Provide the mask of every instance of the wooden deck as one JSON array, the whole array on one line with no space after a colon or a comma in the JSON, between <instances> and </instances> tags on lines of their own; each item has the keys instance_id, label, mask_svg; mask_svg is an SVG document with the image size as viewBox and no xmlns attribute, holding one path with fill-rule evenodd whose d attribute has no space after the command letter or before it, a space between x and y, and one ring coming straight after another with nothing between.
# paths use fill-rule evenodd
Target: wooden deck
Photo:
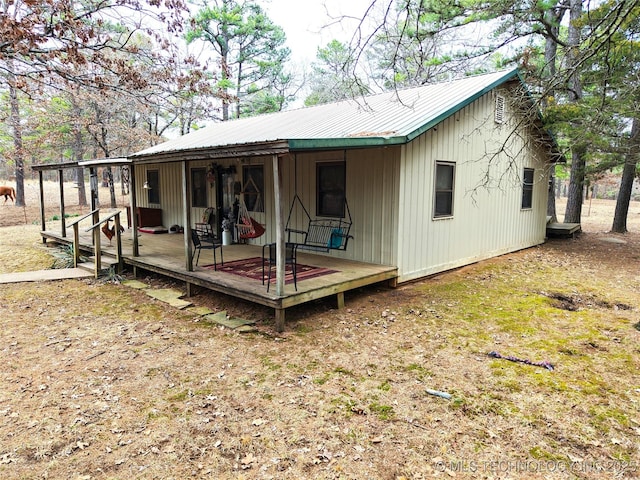
<instances>
[{"instance_id":1,"label":"wooden deck","mask_svg":"<svg viewBox=\"0 0 640 480\"><path fill-rule=\"evenodd\" d=\"M202 250L198 267L194 265L194 271L187 271L184 237L182 234L164 234L158 235L139 233L139 256L133 257L133 232L127 229L122 235L122 250L124 264L132 266L136 275L138 269L143 269L185 282L188 296L193 285L276 309L276 326L279 330L284 327L284 312L286 308L335 295L339 307L344 306L344 292L364 286L386 281L393 282L397 276L397 267L371 264L341 259L327 255L316 254L299 251L297 260L298 264L329 268L336 272L318 277L302 280L298 279L296 292L293 284L285 284L285 293L281 296L276 295L273 282L269 292L261 281L225 272L218 272L201 266L213 263L213 253L209 250ZM233 245L222 247L225 263L253 257L262 257L262 247L255 245ZM40 233L44 241L51 240L57 243L72 244L73 232L69 228L64 239L60 232L45 231ZM80 238L81 252L93 255L92 238L87 234L82 234ZM111 246L103 235L101 242L101 248L103 255L115 257L115 238ZM217 253L219 262L220 249Z\"/></svg>"}]
</instances>

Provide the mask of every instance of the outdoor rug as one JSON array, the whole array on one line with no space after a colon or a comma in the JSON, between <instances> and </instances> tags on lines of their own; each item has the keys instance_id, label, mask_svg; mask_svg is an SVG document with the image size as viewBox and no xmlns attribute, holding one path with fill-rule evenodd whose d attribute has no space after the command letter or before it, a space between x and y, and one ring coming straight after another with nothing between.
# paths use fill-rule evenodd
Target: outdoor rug
<instances>
[{"instance_id":1,"label":"outdoor rug","mask_svg":"<svg viewBox=\"0 0 640 480\"><path fill-rule=\"evenodd\" d=\"M240 276L257 280L262 281L262 257L253 257L251 258L229 262L217 266L217 271L234 274ZM338 271L322 267L317 267L296 263L297 276L297 282L337 272ZM293 277L291 269L292 265L286 265L285 284L293 283ZM275 282L275 266L272 266L271 281ZM265 266L265 283L268 277L268 263ZM214 265L205 265L204 268L214 270Z\"/></svg>"}]
</instances>

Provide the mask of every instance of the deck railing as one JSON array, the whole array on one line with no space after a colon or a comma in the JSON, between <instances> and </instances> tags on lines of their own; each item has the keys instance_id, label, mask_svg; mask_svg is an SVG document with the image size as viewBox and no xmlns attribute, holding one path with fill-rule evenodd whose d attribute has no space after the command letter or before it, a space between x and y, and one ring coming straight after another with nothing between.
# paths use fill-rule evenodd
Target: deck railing
<instances>
[{"instance_id":1,"label":"deck railing","mask_svg":"<svg viewBox=\"0 0 640 480\"><path fill-rule=\"evenodd\" d=\"M121 212L119 210L101 219L99 217L99 209L95 209L87 214L75 220L71 225L73 230L74 267L77 267L80 258L79 245L79 223L88 217L92 215L94 224L85 230L85 232L92 232L93 236L94 252L94 276L98 279L102 266L101 256L102 254L101 247L100 226L114 218L114 235L116 239L116 254L117 270L119 274L123 269L121 229L120 216Z\"/></svg>"}]
</instances>

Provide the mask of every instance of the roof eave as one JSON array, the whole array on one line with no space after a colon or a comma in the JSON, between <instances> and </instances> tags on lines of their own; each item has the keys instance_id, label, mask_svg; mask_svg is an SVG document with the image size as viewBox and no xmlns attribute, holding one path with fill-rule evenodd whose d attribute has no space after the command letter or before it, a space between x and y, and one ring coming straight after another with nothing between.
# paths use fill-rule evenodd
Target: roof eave
<instances>
[{"instance_id":1,"label":"roof eave","mask_svg":"<svg viewBox=\"0 0 640 480\"><path fill-rule=\"evenodd\" d=\"M381 137L372 137L356 137L309 139L289 139L289 147L291 151L328 150L377 147L399 145L407 143L407 136Z\"/></svg>"},{"instance_id":2,"label":"roof eave","mask_svg":"<svg viewBox=\"0 0 640 480\"><path fill-rule=\"evenodd\" d=\"M136 164L145 164L161 162L174 162L186 160L208 160L254 156L282 155L288 153L290 148L288 142L283 140L277 141L264 143L228 145L217 147L208 147L152 153L139 153L131 155L127 158Z\"/></svg>"},{"instance_id":3,"label":"roof eave","mask_svg":"<svg viewBox=\"0 0 640 480\"><path fill-rule=\"evenodd\" d=\"M31 165L31 169L34 171L60 170L70 168L78 168L78 162L74 161L72 162L63 162L57 163L39 164Z\"/></svg>"},{"instance_id":4,"label":"roof eave","mask_svg":"<svg viewBox=\"0 0 640 480\"><path fill-rule=\"evenodd\" d=\"M128 165L132 161L125 157L115 157L113 158L104 158L87 160L78 162L78 165L83 167L102 166L107 166Z\"/></svg>"}]
</instances>

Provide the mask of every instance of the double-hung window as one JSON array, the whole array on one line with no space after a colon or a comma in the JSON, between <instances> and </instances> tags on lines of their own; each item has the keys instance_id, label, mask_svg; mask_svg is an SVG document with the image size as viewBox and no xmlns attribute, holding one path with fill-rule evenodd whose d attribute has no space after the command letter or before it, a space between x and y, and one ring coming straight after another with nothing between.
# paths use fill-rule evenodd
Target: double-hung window
<instances>
[{"instance_id":1,"label":"double-hung window","mask_svg":"<svg viewBox=\"0 0 640 480\"><path fill-rule=\"evenodd\" d=\"M345 214L345 200L346 178L345 162L323 162L317 164L316 170L317 178L317 189L316 210L317 216L337 217L342 218Z\"/></svg>"},{"instance_id":2,"label":"double-hung window","mask_svg":"<svg viewBox=\"0 0 640 480\"><path fill-rule=\"evenodd\" d=\"M524 168L523 175L523 183L522 198L521 209L531 209L532 207L533 194L534 174L534 169L528 168Z\"/></svg>"},{"instance_id":3,"label":"double-hung window","mask_svg":"<svg viewBox=\"0 0 640 480\"><path fill-rule=\"evenodd\" d=\"M245 165L243 168L243 177L244 181L243 188L244 199L248 211L255 212L264 212L264 169L263 165Z\"/></svg>"},{"instance_id":4,"label":"double-hung window","mask_svg":"<svg viewBox=\"0 0 640 480\"><path fill-rule=\"evenodd\" d=\"M159 170L148 170L146 174L147 178L146 186L148 199L147 199L149 204L160 204L160 199L159 184L160 186L159 177Z\"/></svg>"},{"instance_id":5,"label":"double-hung window","mask_svg":"<svg viewBox=\"0 0 640 480\"><path fill-rule=\"evenodd\" d=\"M455 177L455 164L451 162L447 162L437 161L435 172L435 192L433 217L438 218L449 217L453 215L453 205Z\"/></svg>"},{"instance_id":6,"label":"double-hung window","mask_svg":"<svg viewBox=\"0 0 640 480\"><path fill-rule=\"evenodd\" d=\"M192 206L194 207L207 208L207 191L206 172L206 168L202 167L203 168L195 168L191 169Z\"/></svg>"}]
</instances>

